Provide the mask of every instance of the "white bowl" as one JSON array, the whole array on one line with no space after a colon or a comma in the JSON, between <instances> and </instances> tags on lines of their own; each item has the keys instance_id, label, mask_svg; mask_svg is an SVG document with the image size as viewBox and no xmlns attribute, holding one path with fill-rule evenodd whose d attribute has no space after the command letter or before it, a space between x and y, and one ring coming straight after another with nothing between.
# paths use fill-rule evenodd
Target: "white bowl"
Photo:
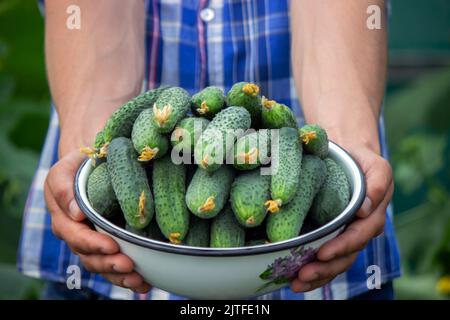
<instances>
[{"instance_id":1,"label":"white bowl","mask_svg":"<svg viewBox=\"0 0 450 320\"><path fill-rule=\"evenodd\" d=\"M236 248L205 248L176 245L158 241L137 235L117 226L97 213L89 203L86 192L87 179L92 169L91 160L87 160L80 166L75 179L75 194L78 205L98 231L109 235L119 244L121 251L134 261L136 271L155 287L185 297L199 299L241 299L261 295L288 285L289 281L286 277L290 277L298 271L302 265L314 259L314 254L322 244L336 237L354 217L356 212L360 207L365 196L365 181L361 169L348 153L331 141L329 147L329 156L342 166L350 183L351 191L351 200L342 213L324 226L292 239L276 243Z\"/></svg>"}]
</instances>

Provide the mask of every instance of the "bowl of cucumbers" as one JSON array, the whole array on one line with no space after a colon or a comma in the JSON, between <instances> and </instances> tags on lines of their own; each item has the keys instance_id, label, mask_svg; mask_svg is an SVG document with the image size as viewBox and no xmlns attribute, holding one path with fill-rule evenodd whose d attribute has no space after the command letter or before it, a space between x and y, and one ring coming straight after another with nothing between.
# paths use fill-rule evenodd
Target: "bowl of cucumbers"
<instances>
[{"instance_id":1,"label":"bowl of cucumbers","mask_svg":"<svg viewBox=\"0 0 450 320\"><path fill-rule=\"evenodd\" d=\"M261 96L259 87L254 83L241 82L235 84L226 94L218 87L208 87L193 95L178 87L164 87L144 92L119 108L113 113L90 147L81 148L89 156L79 168L74 183L75 195L78 205L98 231L109 235L119 244L121 251L134 261L136 271L155 287L185 297L199 299L237 299L255 297L288 285L303 265L314 260L317 249L324 243L336 237L354 217L365 196L365 179L359 166L345 150L328 140L326 131L318 125L310 124L299 127L291 110L287 106Z\"/></svg>"}]
</instances>

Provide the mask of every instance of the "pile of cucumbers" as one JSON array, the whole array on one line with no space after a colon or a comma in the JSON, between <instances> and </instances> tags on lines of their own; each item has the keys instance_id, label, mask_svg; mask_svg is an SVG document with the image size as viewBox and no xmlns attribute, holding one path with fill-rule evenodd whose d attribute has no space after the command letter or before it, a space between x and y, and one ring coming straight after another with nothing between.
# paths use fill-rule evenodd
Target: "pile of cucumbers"
<instances>
[{"instance_id":1,"label":"pile of cucumbers","mask_svg":"<svg viewBox=\"0 0 450 320\"><path fill-rule=\"evenodd\" d=\"M284 241L321 226L336 217L348 204L350 197L349 183L341 167L328 156L328 140L325 129L311 123L298 129L296 119L290 108L285 105L261 96L259 87L255 83L239 82L234 85L226 95L219 87L207 87L191 97L187 91L179 87L162 87L145 92L129 101L114 112L96 137L93 146L81 148L93 161L94 167L87 181L87 193L91 205L98 213L132 232L145 237L174 244L203 247L237 247Z\"/></svg>"}]
</instances>

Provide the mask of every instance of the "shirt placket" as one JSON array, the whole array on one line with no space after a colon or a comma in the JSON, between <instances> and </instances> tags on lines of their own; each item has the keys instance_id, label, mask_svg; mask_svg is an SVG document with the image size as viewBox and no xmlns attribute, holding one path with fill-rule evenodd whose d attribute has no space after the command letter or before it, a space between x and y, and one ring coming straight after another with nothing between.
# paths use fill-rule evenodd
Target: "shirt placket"
<instances>
[{"instance_id":1,"label":"shirt placket","mask_svg":"<svg viewBox=\"0 0 450 320\"><path fill-rule=\"evenodd\" d=\"M206 85L206 77L208 60L207 53L207 39L206 24L213 20L215 15L213 9L208 7L209 0L199 0L198 13L197 21L198 37L198 41L200 61L200 67L199 88L204 88Z\"/></svg>"}]
</instances>

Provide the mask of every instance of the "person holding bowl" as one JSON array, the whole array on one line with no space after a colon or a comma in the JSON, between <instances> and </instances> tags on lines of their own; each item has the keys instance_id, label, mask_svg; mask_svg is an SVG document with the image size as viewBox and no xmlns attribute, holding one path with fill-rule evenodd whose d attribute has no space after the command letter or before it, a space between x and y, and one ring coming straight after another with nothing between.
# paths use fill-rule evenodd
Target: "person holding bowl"
<instances>
[{"instance_id":1,"label":"person holding bowl","mask_svg":"<svg viewBox=\"0 0 450 320\"><path fill-rule=\"evenodd\" d=\"M79 151L80 146L90 145L98 131L112 112L142 90L165 85L178 85L192 93L212 84L227 90L237 81L249 81L261 84L261 90L271 98L292 107L300 122L317 123L327 130L330 139L346 149L357 161L366 175L367 195L355 221L351 223L341 235L322 246L317 254L317 260L303 267L290 286L261 297L267 299L304 299L393 298L392 280L400 275L399 256L392 223L392 212L389 205L393 192L392 171L388 162L381 110L385 86L387 53L386 5L384 0L353 0L344 2L317 0L276 1L252 0L200 0L196 1L128 0L45 0L45 43L48 78L55 106L41 159L26 205L18 263L19 268L24 274L49 280L43 298L78 299L124 298L177 299L174 295L151 287L134 269L132 260L120 252L117 244L113 239L90 228L74 199L73 186L74 176L84 157ZM81 266L81 290L68 290L66 284L68 266ZM381 289L370 291L366 283L371 266L377 266L380 271ZM368 7L379 8L380 28L369 28ZM71 27L67 19L77 19L68 9L71 5L78 12L79 24Z\"/></svg>"}]
</instances>

